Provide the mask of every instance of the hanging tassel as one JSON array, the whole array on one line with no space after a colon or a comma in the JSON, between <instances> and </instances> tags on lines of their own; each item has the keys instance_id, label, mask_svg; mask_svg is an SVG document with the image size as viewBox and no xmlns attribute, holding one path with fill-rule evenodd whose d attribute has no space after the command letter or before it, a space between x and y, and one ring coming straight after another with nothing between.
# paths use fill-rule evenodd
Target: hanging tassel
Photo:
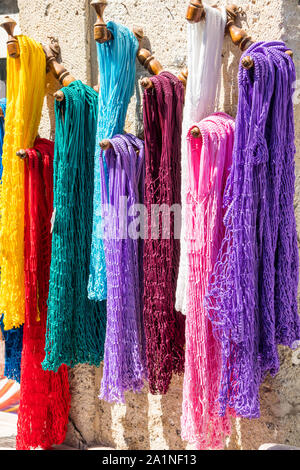
<instances>
[{"instance_id":1,"label":"hanging tassel","mask_svg":"<svg viewBox=\"0 0 300 470\"><path fill-rule=\"evenodd\" d=\"M0 327L2 335L3 340L5 345L4 376L17 382L20 383L21 367L21 361L23 334L23 326L9 330L4 330L3 319L3 314L0 318Z\"/></svg>"}]
</instances>

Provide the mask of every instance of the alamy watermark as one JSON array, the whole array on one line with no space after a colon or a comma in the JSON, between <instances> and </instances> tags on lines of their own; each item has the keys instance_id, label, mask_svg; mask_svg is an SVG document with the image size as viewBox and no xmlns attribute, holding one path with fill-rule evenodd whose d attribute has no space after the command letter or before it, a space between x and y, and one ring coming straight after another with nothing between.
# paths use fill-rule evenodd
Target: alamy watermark
<instances>
[{"instance_id":1,"label":"alamy watermark","mask_svg":"<svg viewBox=\"0 0 300 470\"><path fill-rule=\"evenodd\" d=\"M125 239L130 238L135 240L138 239L170 239L172 234L172 238L176 239L180 239L182 211L181 204L174 204L170 206L166 204L152 204L149 210L145 204L131 204L127 196L120 197L118 207L116 207L112 204L102 204L101 209L101 218L98 229L102 239Z\"/></svg>"}]
</instances>

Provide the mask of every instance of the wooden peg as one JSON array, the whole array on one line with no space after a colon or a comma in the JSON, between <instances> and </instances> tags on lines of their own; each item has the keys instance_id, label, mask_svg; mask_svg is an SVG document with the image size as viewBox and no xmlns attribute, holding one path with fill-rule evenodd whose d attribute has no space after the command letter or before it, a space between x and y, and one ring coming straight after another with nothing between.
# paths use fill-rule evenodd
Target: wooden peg
<instances>
[{"instance_id":1,"label":"wooden peg","mask_svg":"<svg viewBox=\"0 0 300 470\"><path fill-rule=\"evenodd\" d=\"M53 95L56 100L60 102L64 100L65 97L63 91L61 90L57 90L59 91L56 91Z\"/></svg>"},{"instance_id":2,"label":"wooden peg","mask_svg":"<svg viewBox=\"0 0 300 470\"><path fill-rule=\"evenodd\" d=\"M112 148L112 144L111 143L108 139L105 139L101 141L100 144L99 144L102 150L106 150L110 148Z\"/></svg>"},{"instance_id":3,"label":"wooden peg","mask_svg":"<svg viewBox=\"0 0 300 470\"><path fill-rule=\"evenodd\" d=\"M145 89L149 89L154 87L153 83L150 77L143 77L140 82L142 87ZM178 76L178 78L183 84L185 88L186 84L188 74L188 70L185 66L180 72Z\"/></svg>"},{"instance_id":4,"label":"wooden peg","mask_svg":"<svg viewBox=\"0 0 300 470\"><path fill-rule=\"evenodd\" d=\"M107 0L92 0L91 2L91 6L93 6L95 10L97 15L97 19L95 24L94 25L94 38L96 42L100 43L104 43L114 38L111 32L112 31L109 31L106 24L103 19L103 14L105 9L107 5Z\"/></svg>"},{"instance_id":5,"label":"wooden peg","mask_svg":"<svg viewBox=\"0 0 300 470\"><path fill-rule=\"evenodd\" d=\"M178 76L178 78L183 84L185 88L186 86L186 84L188 75L188 71L187 67L184 67L180 72Z\"/></svg>"},{"instance_id":6,"label":"wooden peg","mask_svg":"<svg viewBox=\"0 0 300 470\"><path fill-rule=\"evenodd\" d=\"M99 83L93 87L94 91L97 91L95 92L99 93L100 85Z\"/></svg>"},{"instance_id":7,"label":"wooden peg","mask_svg":"<svg viewBox=\"0 0 300 470\"><path fill-rule=\"evenodd\" d=\"M140 82L142 87L146 89L149 89L154 87L154 86L150 78L149 77L146 77L142 78Z\"/></svg>"},{"instance_id":8,"label":"wooden peg","mask_svg":"<svg viewBox=\"0 0 300 470\"><path fill-rule=\"evenodd\" d=\"M16 152L16 154L20 159L24 160L27 156L27 151L23 149L20 149L20 150ZM39 158L42 158L41 154L37 149L36 152Z\"/></svg>"},{"instance_id":9,"label":"wooden peg","mask_svg":"<svg viewBox=\"0 0 300 470\"><path fill-rule=\"evenodd\" d=\"M248 70L252 68L254 65L253 58L252 60L251 56L245 56L242 60L241 62L243 67L244 68ZM292 59L293 55L293 51L289 50L288 49L285 53L291 57Z\"/></svg>"},{"instance_id":10,"label":"wooden peg","mask_svg":"<svg viewBox=\"0 0 300 470\"><path fill-rule=\"evenodd\" d=\"M0 26L6 31L8 35L7 46L7 51L9 56L13 58L18 58L20 55L20 51L18 41L14 36L13 33L16 25L16 21L8 16L5 16Z\"/></svg>"},{"instance_id":11,"label":"wooden peg","mask_svg":"<svg viewBox=\"0 0 300 470\"><path fill-rule=\"evenodd\" d=\"M2 109L0 106L0 118L3 118L4 120L4 114Z\"/></svg>"},{"instance_id":12,"label":"wooden peg","mask_svg":"<svg viewBox=\"0 0 300 470\"><path fill-rule=\"evenodd\" d=\"M55 77L64 87L69 85L71 83L76 80L66 69L62 64L58 63L57 58L59 54L60 49L58 43L58 41L51 37L51 42L49 46L43 47L46 57L46 64L47 70L51 71Z\"/></svg>"},{"instance_id":13,"label":"wooden peg","mask_svg":"<svg viewBox=\"0 0 300 470\"><path fill-rule=\"evenodd\" d=\"M16 152L16 155L21 159L25 159L27 155L26 150L22 149L20 149L20 150Z\"/></svg>"},{"instance_id":14,"label":"wooden peg","mask_svg":"<svg viewBox=\"0 0 300 470\"><path fill-rule=\"evenodd\" d=\"M139 43L139 47L141 46L141 42L144 37L144 32L142 28L138 27L134 27L133 30L133 32Z\"/></svg>"},{"instance_id":15,"label":"wooden peg","mask_svg":"<svg viewBox=\"0 0 300 470\"><path fill-rule=\"evenodd\" d=\"M201 134L201 133L200 129L196 126L192 128L191 131L191 135L195 138L199 138Z\"/></svg>"},{"instance_id":16,"label":"wooden peg","mask_svg":"<svg viewBox=\"0 0 300 470\"><path fill-rule=\"evenodd\" d=\"M235 5L231 5L226 8L227 16L227 22L226 27L229 32L231 38L233 43L241 49L239 50L245 51L253 42L251 38L247 33L247 32L242 29L235 24L237 16L240 11L239 7Z\"/></svg>"},{"instance_id":17,"label":"wooden peg","mask_svg":"<svg viewBox=\"0 0 300 470\"><path fill-rule=\"evenodd\" d=\"M139 49L137 53L137 57L139 61L144 67L146 69L153 75L157 75L163 70L163 66L160 63L153 55L149 50L142 48L143 49Z\"/></svg>"},{"instance_id":18,"label":"wooden peg","mask_svg":"<svg viewBox=\"0 0 300 470\"><path fill-rule=\"evenodd\" d=\"M187 9L186 16L187 21L191 23L197 23L204 19L205 17L205 10L201 0L190 0L190 2Z\"/></svg>"},{"instance_id":19,"label":"wooden peg","mask_svg":"<svg viewBox=\"0 0 300 470\"><path fill-rule=\"evenodd\" d=\"M244 68L248 70L253 67L254 63L251 57L249 56L245 56L241 61L241 63L243 67Z\"/></svg>"},{"instance_id":20,"label":"wooden peg","mask_svg":"<svg viewBox=\"0 0 300 470\"><path fill-rule=\"evenodd\" d=\"M141 46L141 42L144 36L144 33L142 28L133 28L133 32L139 43L139 44L139 48L137 53L137 57L139 61L144 67L146 69L153 75L158 75L163 69L162 65L160 63L153 55L148 49L142 48L140 46Z\"/></svg>"}]
</instances>

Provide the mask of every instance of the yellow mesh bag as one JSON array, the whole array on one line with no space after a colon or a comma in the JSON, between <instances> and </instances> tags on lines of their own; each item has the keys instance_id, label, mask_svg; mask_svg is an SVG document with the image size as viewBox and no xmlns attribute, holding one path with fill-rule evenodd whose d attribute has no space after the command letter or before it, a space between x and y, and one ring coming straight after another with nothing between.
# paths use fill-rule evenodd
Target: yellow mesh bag
<instances>
[{"instance_id":1,"label":"yellow mesh bag","mask_svg":"<svg viewBox=\"0 0 300 470\"><path fill-rule=\"evenodd\" d=\"M0 297L0 312L4 314L4 328L8 330L14 327L18 327L24 323L25 311L24 256L24 162L15 155L18 149L32 147L38 131L45 92L46 72L46 59L41 44L21 34L17 37L20 49L20 57L15 59L7 57L7 106L5 124L5 133L2 160L3 166L2 185L0 199L1 216L0 239L0 258L1 274Z\"/></svg>"}]
</instances>

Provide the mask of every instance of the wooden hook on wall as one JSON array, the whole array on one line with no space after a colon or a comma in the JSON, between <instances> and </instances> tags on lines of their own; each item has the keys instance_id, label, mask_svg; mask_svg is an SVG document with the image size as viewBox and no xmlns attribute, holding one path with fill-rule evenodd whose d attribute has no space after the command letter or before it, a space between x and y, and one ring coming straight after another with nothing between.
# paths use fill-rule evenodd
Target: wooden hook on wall
<instances>
[{"instance_id":1,"label":"wooden hook on wall","mask_svg":"<svg viewBox=\"0 0 300 470\"><path fill-rule=\"evenodd\" d=\"M103 14L105 9L107 5L107 0L92 0L91 2L91 6L93 6L95 10L97 15L97 19L94 25L94 38L96 42L100 43L104 43L108 41L113 38L113 36L110 30L108 30L107 26L103 19Z\"/></svg>"},{"instance_id":2,"label":"wooden hook on wall","mask_svg":"<svg viewBox=\"0 0 300 470\"><path fill-rule=\"evenodd\" d=\"M238 14L240 10L238 6L234 4L226 7L227 17L227 21L226 28L229 32L232 42L237 46L238 46L241 51L245 51L248 48L254 43L248 33L239 27L235 24Z\"/></svg>"},{"instance_id":3,"label":"wooden hook on wall","mask_svg":"<svg viewBox=\"0 0 300 470\"><path fill-rule=\"evenodd\" d=\"M60 102L64 100L65 96L63 91L61 90L57 90L59 91L56 91L53 95L56 100Z\"/></svg>"},{"instance_id":4,"label":"wooden hook on wall","mask_svg":"<svg viewBox=\"0 0 300 470\"><path fill-rule=\"evenodd\" d=\"M142 48L141 47L141 43L144 36L144 32L143 32L142 28L135 28L134 27L133 32L139 43L139 48L137 52L137 57L139 61L144 67L147 70L153 75L157 75L163 70L163 66L160 63L148 49Z\"/></svg>"},{"instance_id":5,"label":"wooden hook on wall","mask_svg":"<svg viewBox=\"0 0 300 470\"><path fill-rule=\"evenodd\" d=\"M13 58L18 58L20 55L20 51L18 41L14 36L13 33L16 25L16 21L8 16L5 16L0 26L6 31L8 35L7 46L8 55Z\"/></svg>"},{"instance_id":6,"label":"wooden hook on wall","mask_svg":"<svg viewBox=\"0 0 300 470\"><path fill-rule=\"evenodd\" d=\"M50 36L50 44L43 48L46 58L46 72L51 71L57 80L58 79L63 86L67 86L73 81L75 81L75 79L66 69L63 65L57 62L57 58L60 52L60 48L56 39ZM14 58L18 58L20 55L20 51L18 41L13 35L13 33L16 23L11 17L6 16L0 26L6 31L8 35L7 46L7 50L10 57Z\"/></svg>"},{"instance_id":7,"label":"wooden hook on wall","mask_svg":"<svg viewBox=\"0 0 300 470\"><path fill-rule=\"evenodd\" d=\"M16 154L20 159L25 160L25 159L27 156L27 151L23 149L21 149L17 151ZM37 150L36 150L38 157L41 158L41 153Z\"/></svg>"},{"instance_id":8,"label":"wooden hook on wall","mask_svg":"<svg viewBox=\"0 0 300 470\"><path fill-rule=\"evenodd\" d=\"M188 74L188 69L187 67L183 67L180 71L178 76L177 77L183 84L185 88L186 86L186 85Z\"/></svg>"},{"instance_id":9,"label":"wooden hook on wall","mask_svg":"<svg viewBox=\"0 0 300 470\"><path fill-rule=\"evenodd\" d=\"M253 42L250 36L242 29L235 24L239 12L241 11L239 7L234 4L226 7L227 17L226 29L229 33L233 43L237 46L243 51L247 49ZM187 10L186 17L187 20L192 23L196 23L201 21L205 19L205 10L201 0L191 0Z\"/></svg>"},{"instance_id":10,"label":"wooden hook on wall","mask_svg":"<svg viewBox=\"0 0 300 470\"><path fill-rule=\"evenodd\" d=\"M112 145L109 139L103 139L99 144L102 150L106 150L113 147L112 146Z\"/></svg>"},{"instance_id":11,"label":"wooden hook on wall","mask_svg":"<svg viewBox=\"0 0 300 470\"><path fill-rule=\"evenodd\" d=\"M113 146L109 139L103 139L99 144L102 150L105 151L111 148L113 148ZM139 151L136 147L136 152L138 156L139 152Z\"/></svg>"},{"instance_id":12,"label":"wooden hook on wall","mask_svg":"<svg viewBox=\"0 0 300 470\"><path fill-rule=\"evenodd\" d=\"M16 154L20 159L24 160L26 158L27 154L26 150L22 149L21 149L17 151Z\"/></svg>"},{"instance_id":13,"label":"wooden hook on wall","mask_svg":"<svg viewBox=\"0 0 300 470\"><path fill-rule=\"evenodd\" d=\"M195 138L199 138L201 136L201 132L199 128L200 127L194 126L191 130L191 135Z\"/></svg>"},{"instance_id":14,"label":"wooden hook on wall","mask_svg":"<svg viewBox=\"0 0 300 470\"><path fill-rule=\"evenodd\" d=\"M254 62L250 55L248 55L244 57L243 58L241 61L242 66L247 70L251 69L254 65ZM289 50L285 51L286 54L293 58L293 52L292 50Z\"/></svg>"},{"instance_id":15,"label":"wooden hook on wall","mask_svg":"<svg viewBox=\"0 0 300 470\"><path fill-rule=\"evenodd\" d=\"M205 17L205 10L201 0L191 0L188 6L186 14L186 19L191 23L197 23L204 19Z\"/></svg>"},{"instance_id":16,"label":"wooden hook on wall","mask_svg":"<svg viewBox=\"0 0 300 470\"><path fill-rule=\"evenodd\" d=\"M51 71L56 79L61 83L64 87L69 85L72 82L76 80L66 69L61 63L58 63L57 59L60 52L60 48L56 39L50 36L50 45L43 47L46 57L46 63L47 71Z\"/></svg>"},{"instance_id":17,"label":"wooden hook on wall","mask_svg":"<svg viewBox=\"0 0 300 470\"><path fill-rule=\"evenodd\" d=\"M141 48L141 42L144 37L144 33L142 28L133 28L133 32L139 43L139 48L137 53L137 57L139 61L149 73L153 75L157 75L163 71L163 67L161 64L148 49ZM148 89L153 87L152 81L150 77L145 77L141 79L141 84L144 88ZM178 76L179 80L181 80L184 85L186 85L187 75L187 69L188 68L184 67Z\"/></svg>"},{"instance_id":18,"label":"wooden hook on wall","mask_svg":"<svg viewBox=\"0 0 300 470\"><path fill-rule=\"evenodd\" d=\"M185 88L186 85L187 78L188 74L188 70L187 67L184 67L180 72L177 77L183 84ZM142 87L146 89L149 89L154 87L153 83L150 77L143 77L140 82Z\"/></svg>"}]
</instances>

